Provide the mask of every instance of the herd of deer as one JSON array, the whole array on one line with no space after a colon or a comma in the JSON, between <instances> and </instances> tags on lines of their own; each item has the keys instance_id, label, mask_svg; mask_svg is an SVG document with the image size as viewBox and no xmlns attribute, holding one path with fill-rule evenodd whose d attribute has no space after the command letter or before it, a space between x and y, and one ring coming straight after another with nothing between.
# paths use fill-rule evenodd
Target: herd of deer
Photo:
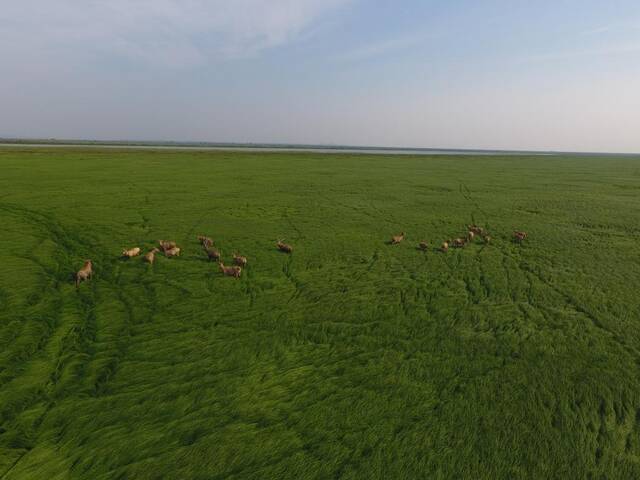
<instances>
[{"instance_id":1,"label":"herd of deer","mask_svg":"<svg viewBox=\"0 0 640 480\"><path fill-rule=\"evenodd\" d=\"M439 250L445 253L451 248L464 248L468 243L472 243L477 238L482 239L483 243L488 244L491 242L491 236L487 233L485 229L476 225L468 225L468 232L466 236L447 240L442 243ZM513 231L513 238L516 243L520 243L527 238L527 233L522 231ZM388 244L396 245L404 241L405 237L405 233L403 232L398 235L393 236ZM427 251L429 248L429 244L425 241L421 241L418 245L418 250Z\"/></svg>"},{"instance_id":2,"label":"herd of deer","mask_svg":"<svg viewBox=\"0 0 640 480\"><path fill-rule=\"evenodd\" d=\"M215 248L213 240L205 236L198 236L197 238L209 260L217 262L223 275L236 278L240 278L243 268L245 268L248 262L247 257L233 253L233 266L225 266L221 260L221 254L219 250ZM155 255L162 251L166 257L175 257L180 255L181 249L174 241L158 240L159 248L154 248L147 252L143 258L146 263L153 264L155 261ZM91 260L85 260L83 267L76 274L76 288L81 282L89 280L93 274L93 265ZM139 256L142 250L138 247L122 250L121 258L131 258ZM275 245L279 251L289 254L293 252L293 247L279 239Z\"/></svg>"},{"instance_id":3,"label":"herd of deer","mask_svg":"<svg viewBox=\"0 0 640 480\"><path fill-rule=\"evenodd\" d=\"M236 278L240 278L243 269L248 263L247 257L233 253L233 266L225 266L221 260L221 252L215 248L213 240L205 236L198 236L198 240L209 260L217 262L223 275ZM439 248L445 254L450 248L462 248L479 237L486 244L490 244L491 238L483 228L476 225L468 225L468 231L466 237L461 237L444 241ZM144 255L144 261L150 264L154 263L156 253L163 252L166 257L174 257L180 255L181 250L174 241L158 240L160 248L153 248ZM83 266L76 274L76 288L83 281L89 280L93 273L92 260L86 260ZM141 251L139 247L123 250L122 258L132 258L140 255ZM293 251L292 246L279 239L276 246L279 251L289 254ZM513 231L513 240L519 244L527 238L527 233L522 231ZM388 244L397 245L405 240L405 233L403 232L398 235L393 236ZM418 246L418 250L427 251L430 245L425 241L421 241Z\"/></svg>"}]
</instances>

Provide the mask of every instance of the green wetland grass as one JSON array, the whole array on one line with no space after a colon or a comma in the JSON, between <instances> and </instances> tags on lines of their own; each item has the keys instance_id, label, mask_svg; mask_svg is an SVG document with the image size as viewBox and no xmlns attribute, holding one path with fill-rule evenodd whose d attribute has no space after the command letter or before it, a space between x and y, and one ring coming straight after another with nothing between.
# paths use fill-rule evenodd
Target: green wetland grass
<instances>
[{"instance_id":1,"label":"green wetland grass","mask_svg":"<svg viewBox=\"0 0 640 480\"><path fill-rule=\"evenodd\" d=\"M92 149L2 148L0 158L0 479L399 479L640 478L640 158L544 156L387 156ZM239 280L224 277L202 254L196 236L210 235L228 263L234 251L247 256L250 263ZM415 249L422 239L434 247L446 239L462 235L472 221L489 229L493 241L443 253ZM183 250L179 259L159 256L152 267L138 258L121 260L122 248L151 248L158 239L176 240ZM75 289L72 276L88 257L94 261L95 278ZM295 247L292 256L277 252L274 242L281 237ZM515 228L530 234L521 246L510 241ZM392 247L384 242L404 230L406 242Z\"/></svg>"}]
</instances>

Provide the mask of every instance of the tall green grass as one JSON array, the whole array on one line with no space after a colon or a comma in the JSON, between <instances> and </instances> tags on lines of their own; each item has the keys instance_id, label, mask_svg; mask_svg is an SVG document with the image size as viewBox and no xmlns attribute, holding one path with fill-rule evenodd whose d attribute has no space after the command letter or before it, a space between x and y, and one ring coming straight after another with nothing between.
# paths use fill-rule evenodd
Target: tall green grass
<instances>
[{"instance_id":1,"label":"tall green grass","mask_svg":"<svg viewBox=\"0 0 640 480\"><path fill-rule=\"evenodd\" d=\"M0 157L0 479L193 479L640 478L640 158L556 157L428 157L75 149L3 148ZM206 260L196 240L197 234L211 235L227 262L235 251L250 258L241 280L225 278ZM463 233L471 221L489 228L492 245L475 244L446 254L415 249L421 239L434 245ZM155 265L117 258L124 247L150 247L159 239L176 240L183 249L181 258L158 258ZM75 289L72 276L86 258L94 260L95 278ZM296 249L290 257L275 250L275 240L285 238ZM518 246L509 239L514 228L527 231L530 239ZM391 247L384 242L400 231L408 232L405 243Z\"/></svg>"}]
</instances>

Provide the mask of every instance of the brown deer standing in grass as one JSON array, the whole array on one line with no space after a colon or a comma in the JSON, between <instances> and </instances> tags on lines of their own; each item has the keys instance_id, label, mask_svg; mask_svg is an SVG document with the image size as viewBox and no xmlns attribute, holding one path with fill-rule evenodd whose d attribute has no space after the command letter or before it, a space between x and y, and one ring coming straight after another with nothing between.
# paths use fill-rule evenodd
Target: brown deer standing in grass
<instances>
[{"instance_id":1,"label":"brown deer standing in grass","mask_svg":"<svg viewBox=\"0 0 640 480\"><path fill-rule=\"evenodd\" d=\"M177 243L173 241L159 240L158 241L161 250L166 253L166 251L177 247Z\"/></svg>"},{"instance_id":2,"label":"brown deer standing in grass","mask_svg":"<svg viewBox=\"0 0 640 480\"><path fill-rule=\"evenodd\" d=\"M220 269L224 276L231 276L235 278L240 278L242 270L243 269L239 266L228 266L230 267L225 266L222 262L218 262Z\"/></svg>"},{"instance_id":3,"label":"brown deer standing in grass","mask_svg":"<svg viewBox=\"0 0 640 480\"><path fill-rule=\"evenodd\" d=\"M476 233L470 230L468 233L467 238L467 240L470 244L474 240Z\"/></svg>"},{"instance_id":4,"label":"brown deer standing in grass","mask_svg":"<svg viewBox=\"0 0 640 480\"><path fill-rule=\"evenodd\" d=\"M233 256L233 261L235 265L242 267L246 267L247 263L247 257L238 255L234 253Z\"/></svg>"},{"instance_id":5,"label":"brown deer standing in grass","mask_svg":"<svg viewBox=\"0 0 640 480\"><path fill-rule=\"evenodd\" d=\"M523 231L514 231L513 236L514 240L516 243L520 243L526 239L527 237L527 233Z\"/></svg>"},{"instance_id":6,"label":"brown deer standing in grass","mask_svg":"<svg viewBox=\"0 0 640 480\"><path fill-rule=\"evenodd\" d=\"M153 248L152 250L145 254L144 259L147 263L152 264L154 263L155 259L155 254L159 252L160 250L157 248Z\"/></svg>"},{"instance_id":7,"label":"brown deer standing in grass","mask_svg":"<svg viewBox=\"0 0 640 480\"><path fill-rule=\"evenodd\" d=\"M181 251L182 250L178 247L174 247L164 251L164 253L166 257L170 257L179 256Z\"/></svg>"},{"instance_id":8,"label":"brown deer standing in grass","mask_svg":"<svg viewBox=\"0 0 640 480\"><path fill-rule=\"evenodd\" d=\"M210 248L206 248L205 250L207 254L209 261L218 261L221 257L221 256L220 252L216 249L212 247Z\"/></svg>"},{"instance_id":9,"label":"brown deer standing in grass","mask_svg":"<svg viewBox=\"0 0 640 480\"><path fill-rule=\"evenodd\" d=\"M468 230L476 235L481 235L481 236L485 233L483 228L478 226L474 224L470 225L468 225Z\"/></svg>"},{"instance_id":10,"label":"brown deer standing in grass","mask_svg":"<svg viewBox=\"0 0 640 480\"><path fill-rule=\"evenodd\" d=\"M442 243L441 247L441 251L444 253L446 253L448 251L449 247L449 242L446 241Z\"/></svg>"},{"instance_id":11,"label":"brown deer standing in grass","mask_svg":"<svg viewBox=\"0 0 640 480\"><path fill-rule=\"evenodd\" d=\"M390 243L393 245L395 245L401 243L405 238L405 233L403 232L398 235L396 235L392 236Z\"/></svg>"},{"instance_id":12,"label":"brown deer standing in grass","mask_svg":"<svg viewBox=\"0 0 640 480\"><path fill-rule=\"evenodd\" d=\"M418 249L422 251L427 251L429 246L427 242L425 241L419 242Z\"/></svg>"},{"instance_id":13,"label":"brown deer standing in grass","mask_svg":"<svg viewBox=\"0 0 640 480\"><path fill-rule=\"evenodd\" d=\"M454 239L449 241L449 244L454 248L463 248L466 244L466 240L462 238L456 238Z\"/></svg>"},{"instance_id":14,"label":"brown deer standing in grass","mask_svg":"<svg viewBox=\"0 0 640 480\"><path fill-rule=\"evenodd\" d=\"M93 271L92 266L92 260L85 260L83 267L76 273L76 281L75 283L77 288L81 282L92 278Z\"/></svg>"},{"instance_id":15,"label":"brown deer standing in grass","mask_svg":"<svg viewBox=\"0 0 640 480\"><path fill-rule=\"evenodd\" d=\"M122 257L131 258L139 255L141 251L142 250L138 247L134 247L136 248L127 249L123 250L122 255Z\"/></svg>"},{"instance_id":16,"label":"brown deer standing in grass","mask_svg":"<svg viewBox=\"0 0 640 480\"><path fill-rule=\"evenodd\" d=\"M290 245L285 243L284 244L282 240L278 240L277 244L276 245L279 250L285 253L292 253L293 249L294 248Z\"/></svg>"},{"instance_id":17,"label":"brown deer standing in grass","mask_svg":"<svg viewBox=\"0 0 640 480\"><path fill-rule=\"evenodd\" d=\"M213 246L213 241L211 238L204 236L198 236L198 240L202 246L206 249L212 246Z\"/></svg>"},{"instance_id":18,"label":"brown deer standing in grass","mask_svg":"<svg viewBox=\"0 0 640 480\"><path fill-rule=\"evenodd\" d=\"M483 235L482 238L485 244L489 244L491 241L491 236L487 235Z\"/></svg>"}]
</instances>

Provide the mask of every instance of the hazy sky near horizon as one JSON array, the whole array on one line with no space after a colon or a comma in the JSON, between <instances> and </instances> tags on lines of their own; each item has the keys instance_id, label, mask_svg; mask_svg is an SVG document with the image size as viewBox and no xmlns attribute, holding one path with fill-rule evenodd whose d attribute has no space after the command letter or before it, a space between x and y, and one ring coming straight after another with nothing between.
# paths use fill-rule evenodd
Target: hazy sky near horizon
<instances>
[{"instance_id":1,"label":"hazy sky near horizon","mask_svg":"<svg viewBox=\"0 0 640 480\"><path fill-rule=\"evenodd\" d=\"M454 1L402 0L5 0L0 11L0 136L111 139L180 140L465 148L640 152L640 2L636 0L460 0Z\"/></svg>"}]
</instances>

